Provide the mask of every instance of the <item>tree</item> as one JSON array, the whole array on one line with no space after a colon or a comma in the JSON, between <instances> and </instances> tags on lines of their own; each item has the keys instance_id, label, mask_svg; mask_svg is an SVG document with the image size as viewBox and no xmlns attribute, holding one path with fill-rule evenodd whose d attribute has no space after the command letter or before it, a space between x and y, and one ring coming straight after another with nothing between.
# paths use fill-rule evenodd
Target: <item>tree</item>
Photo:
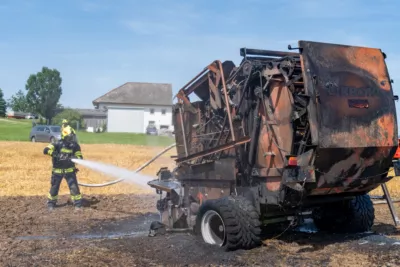
<instances>
[{"instance_id":1,"label":"tree","mask_svg":"<svg viewBox=\"0 0 400 267\"><path fill-rule=\"evenodd\" d=\"M5 117L6 113L6 107L7 109L6 100L5 102L4 97L2 89L0 87L0 117Z\"/></svg>"},{"instance_id":2,"label":"tree","mask_svg":"<svg viewBox=\"0 0 400 267\"><path fill-rule=\"evenodd\" d=\"M80 128L84 128L83 126L84 123L82 115L77 111L69 108L65 109L56 115L53 119L53 124L61 125L63 119L67 119L72 127L76 129L78 122Z\"/></svg>"},{"instance_id":3,"label":"tree","mask_svg":"<svg viewBox=\"0 0 400 267\"><path fill-rule=\"evenodd\" d=\"M27 102L34 112L41 115L49 120L50 124L55 114L58 102L62 94L62 89L61 87L62 79L58 70L54 69L50 69L46 67L43 67L41 72L35 74L31 74L28 79L26 85L27 94L26 97Z\"/></svg>"},{"instance_id":4,"label":"tree","mask_svg":"<svg viewBox=\"0 0 400 267\"><path fill-rule=\"evenodd\" d=\"M14 95L12 95L11 99L8 100L8 104L7 104L13 111L22 112L29 112L31 111L26 99L26 98L22 90L20 90Z\"/></svg>"}]
</instances>

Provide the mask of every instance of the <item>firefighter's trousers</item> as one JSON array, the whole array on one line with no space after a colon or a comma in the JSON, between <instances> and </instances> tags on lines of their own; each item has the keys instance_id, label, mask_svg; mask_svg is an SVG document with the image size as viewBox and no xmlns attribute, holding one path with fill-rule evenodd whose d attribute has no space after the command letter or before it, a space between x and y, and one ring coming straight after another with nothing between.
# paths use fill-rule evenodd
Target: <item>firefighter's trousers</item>
<instances>
[{"instance_id":1,"label":"firefighter's trousers","mask_svg":"<svg viewBox=\"0 0 400 267\"><path fill-rule=\"evenodd\" d=\"M63 178L65 177L67 183L70 190L71 198L75 206L80 207L82 206L82 196L80 192L79 186L77 181L76 172L74 168L68 169L53 169L51 180L51 186L50 191L48 197L48 205L54 206L58 199L58 195L60 186Z\"/></svg>"}]
</instances>

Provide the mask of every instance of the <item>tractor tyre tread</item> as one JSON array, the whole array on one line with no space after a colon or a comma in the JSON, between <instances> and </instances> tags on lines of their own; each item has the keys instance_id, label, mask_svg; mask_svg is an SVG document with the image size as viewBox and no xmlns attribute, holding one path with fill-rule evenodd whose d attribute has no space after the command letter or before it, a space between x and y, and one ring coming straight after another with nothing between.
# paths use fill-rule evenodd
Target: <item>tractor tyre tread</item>
<instances>
[{"instance_id":1,"label":"tractor tyre tread","mask_svg":"<svg viewBox=\"0 0 400 267\"><path fill-rule=\"evenodd\" d=\"M368 194L357 196L353 199L344 203L337 203L328 205L317 209L317 216L314 217L314 223L320 230L339 233L357 233L370 231L374 223L375 216L375 212L373 204L369 195Z\"/></svg>"},{"instance_id":2,"label":"tractor tyre tread","mask_svg":"<svg viewBox=\"0 0 400 267\"><path fill-rule=\"evenodd\" d=\"M369 195L361 195L350 201L348 205L349 210L351 210L351 216L348 224L346 228L347 232L363 232L370 231L374 223L375 216L374 214L375 212L374 207Z\"/></svg>"},{"instance_id":3,"label":"tractor tyre tread","mask_svg":"<svg viewBox=\"0 0 400 267\"><path fill-rule=\"evenodd\" d=\"M261 223L259 219L259 215L256 209L250 201L240 196L233 197L232 195L218 199L206 200L200 207L196 220L196 233L201 235L201 220L204 214L209 210L215 210L221 217L225 225L226 237L226 241L223 247L224 250L228 251L232 251L240 249L251 249L261 245L261 241L260 237L261 231Z\"/></svg>"}]
</instances>

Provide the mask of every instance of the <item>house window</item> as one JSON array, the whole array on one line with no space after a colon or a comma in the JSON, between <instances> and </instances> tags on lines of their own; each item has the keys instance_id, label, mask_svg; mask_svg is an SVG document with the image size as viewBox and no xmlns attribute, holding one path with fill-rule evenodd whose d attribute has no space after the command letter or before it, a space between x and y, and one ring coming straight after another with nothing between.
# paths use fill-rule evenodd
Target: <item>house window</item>
<instances>
[{"instance_id":1,"label":"house window","mask_svg":"<svg viewBox=\"0 0 400 267\"><path fill-rule=\"evenodd\" d=\"M154 110L155 112L154 108L151 108L150 110L150 114L154 114Z\"/></svg>"},{"instance_id":2,"label":"house window","mask_svg":"<svg viewBox=\"0 0 400 267\"><path fill-rule=\"evenodd\" d=\"M165 115L166 113L166 109L162 109L161 111L162 115Z\"/></svg>"}]
</instances>

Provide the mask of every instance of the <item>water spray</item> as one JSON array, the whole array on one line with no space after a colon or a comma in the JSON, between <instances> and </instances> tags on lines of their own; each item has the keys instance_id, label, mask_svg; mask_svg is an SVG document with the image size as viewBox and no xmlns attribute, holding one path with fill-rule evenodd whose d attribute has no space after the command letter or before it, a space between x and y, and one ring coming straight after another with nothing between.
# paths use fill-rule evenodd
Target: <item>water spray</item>
<instances>
[{"instance_id":1,"label":"water spray","mask_svg":"<svg viewBox=\"0 0 400 267\"><path fill-rule=\"evenodd\" d=\"M155 156L147 162L134 171L129 170L117 167L113 165L105 164L92 161L77 159L72 159L73 162L78 164L92 169L98 171L108 174L112 176L118 176L123 178L112 181L100 184L93 184L77 183L81 186L88 187L103 187L112 185L123 181L127 179L133 175L131 174L136 174L142 170L158 158L169 150L176 146L175 142L160 152ZM142 175L139 179L135 179L135 183L145 187L148 187L147 183L150 178Z\"/></svg>"}]
</instances>

